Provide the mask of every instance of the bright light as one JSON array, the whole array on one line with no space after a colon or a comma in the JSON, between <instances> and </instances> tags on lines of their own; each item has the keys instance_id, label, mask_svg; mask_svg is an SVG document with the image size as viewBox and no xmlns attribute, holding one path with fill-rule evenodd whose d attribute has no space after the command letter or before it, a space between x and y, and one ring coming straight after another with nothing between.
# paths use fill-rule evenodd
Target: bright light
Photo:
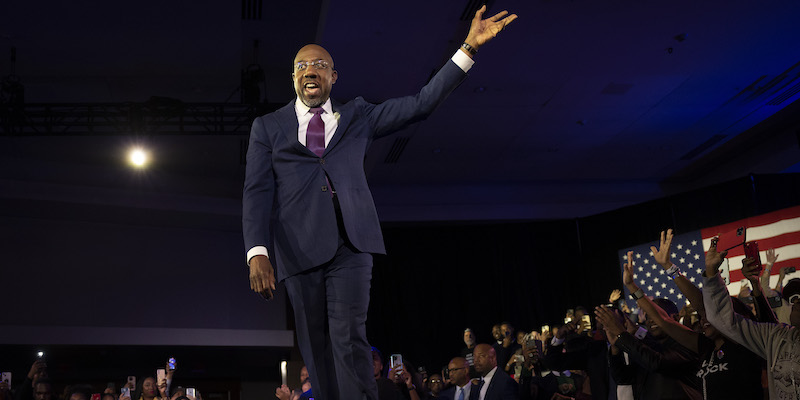
<instances>
[{"instance_id":1,"label":"bright light","mask_svg":"<svg viewBox=\"0 0 800 400\"><path fill-rule=\"evenodd\" d=\"M129 160L131 164L135 167L139 168L143 168L149 162L149 158L148 153L143 150L144 149L136 148L129 151Z\"/></svg>"}]
</instances>

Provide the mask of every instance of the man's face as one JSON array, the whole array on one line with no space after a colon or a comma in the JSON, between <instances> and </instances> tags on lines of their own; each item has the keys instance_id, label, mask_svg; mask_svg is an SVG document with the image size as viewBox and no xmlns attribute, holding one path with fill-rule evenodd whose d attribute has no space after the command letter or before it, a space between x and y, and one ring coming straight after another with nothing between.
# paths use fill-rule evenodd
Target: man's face
<instances>
[{"instance_id":1,"label":"man's face","mask_svg":"<svg viewBox=\"0 0 800 400\"><path fill-rule=\"evenodd\" d=\"M433 374L430 378L429 383L429 387L431 392L435 395L437 395L442 391L443 387L443 381L442 377L438 374Z\"/></svg>"},{"instance_id":2,"label":"man's face","mask_svg":"<svg viewBox=\"0 0 800 400\"><path fill-rule=\"evenodd\" d=\"M52 400L52 389L50 384L41 383L36 385L34 389L35 391L34 395L36 400Z\"/></svg>"},{"instance_id":3,"label":"man's face","mask_svg":"<svg viewBox=\"0 0 800 400\"><path fill-rule=\"evenodd\" d=\"M293 67L293 79L295 91L299 99L307 106L311 108L320 106L326 102L330 96L332 85L336 82L338 74L333 68L334 66L332 58L328 52L323 48L317 45L306 45L297 54L294 60ZM298 69L297 65L304 62L307 63L322 62L314 65L304 64L302 69Z\"/></svg>"},{"instance_id":4,"label":"man's face","mask_svg":"<svg viewBox=\"0 0 800 400\"><path fill-rule=\"evenodd\" d=\"M484 376L496 367L496 355L493 348L486 344L481 344L475 347L473 354L473 358L474 366L477 372Z\"/></svg>"},{"instance_id":5,"label":"man's face","mask_svg":"<svg viewBox=\"0 0 800 400\"><path fill-rule=\"evenodd\" d=\"M475 342L475 338L474 334L470 331L465 331L463 337L464 343L469 347L471 347Z\"/></svg>"},{"instance_id":6,"label":"man's face","mask_svg":"<svg viewBox=\"0 0 800 400\"><path fill-rule=\"evenodd\" d=\"M494 325L492 328L492 335L495 340L502 340L503 336L502 332L501 327L500 325Z\"/></svg>"},{"instance_id":7,"label":"man's face","mask_svg":"<svg viewBox=\"0 0 800 400\"><path fill-rule=\"evenodd\" d=\"M381 378L380 377L382 373L383 367L383 365L381 359L376 352L372 352L373 362L373 374L375 379Z\"/></svg>"},{"instance_id":8,"label":"man's face","mask_svg":"<svg viewBox=\"0 0 800 400\"><path fill-rule=\"evenodd\" d=\"M510 337L513 335L514 331L513 327L511 325L507 324L503 324L501 327L502 335L503 338Z\"/></svg>"},{"instance_id":9,"label":"man's face","mask_svg":"<svg viewBox=\"0 0 800 400\"><path fill-rule=\"evenodd\" d=\"M449 362L448 366L450 381L454 384L458 386L464 386L469 380L469 367L465 360L459 360Z\"/></svg>"}]
</instances>

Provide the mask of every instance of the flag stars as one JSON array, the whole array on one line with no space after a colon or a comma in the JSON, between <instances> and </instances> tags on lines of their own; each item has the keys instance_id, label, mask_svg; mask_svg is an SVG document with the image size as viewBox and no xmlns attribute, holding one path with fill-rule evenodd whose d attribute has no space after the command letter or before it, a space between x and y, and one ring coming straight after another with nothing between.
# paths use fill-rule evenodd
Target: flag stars
<instances>
[{"instance_id":1,"label":"flag stars","mask_svg":"<svg viewBox=\"0 0 800 400\"><path fill-rule=\"evenodd\" d=\"M650 257L654 256L654 254L651 250L648 254Z\"/></svg>"},{"instance_id":2,"label":"flag stars","mask_svg":"<svg viewBox=\"0 0 800 400\"><path fill-rule=\"evenodd\" d=\"M695 277L690 277L689 281L690 280L693 284L696 280L696 279Z\"/></svg>"},{"instance_id":3,"label":"flag stars","mask_svg":"<svg viewBox=\"0 0 800 400\"><path fill-rule=\"evenodd\" d=\"M681 244L679 244L675 247L679 250L683 249L683 245Z\"/></svg>"},{"instance_id":4,"label":"flag stars","mask_svg":"<svg viewBox=\"0 0 800 400\"><path fill-rule=\"evenodd\" d=\"M640 283L641 285L645 285L645 280L641 280Z\"/></svg>"},{"instance_id":5,"label":"flag stars","mask_svg":"<svg viewBox=\"0 0 800 400\"><path fill-rule=\"evenodd\" d=\"M699 275L703 274L702 273L702 269L698 268L697 270L696 268L696 273Z\"/></svg>"},{"instance_id":6,"label":"flag stars","mask_svg":"<svg viewBox=\"0 0 800 400\"><path fill-rule=\"evenodd\" d=\"M685 253L688 255L691 254L691 250L690 249L686 249Z\"/></svg>"},{"instance_id":7,"label":"flag stars","mask_svg":"<svg viewBox=\"0 0 800 400\"><path fill-rule=\"evenodd\" d=\"M683 295L682 294L678 294L677 297L678 299L682 299L683 297Z\"/></svg>"},{"instance_id":8,"label":"flag stars","mask_svg":"<svg viewBox=\"0 0 800 400\"><path fill-rule=\"evenodd\" d=\"M662 269L659 271L660 275L664 275L665 274L665 270Z\"/></svg>"},{"instance_id":9,"label":"flag stars","mask_svg":"<svg viewBox=\"0 0 800 400\"><path fill-rule=\"evenodd\" d=\"M627 254L625 255L623 255L623 260L627 260L628 259Z\"/></svg>"},{"instance_id":10,"label":"flag stars","mask_svg":"<svg viewBox=\"0 0 800 400\"><path fill-rule=\"evenodd\" d=\"M673 253L670 254L671 258L676 258L677 256L677 254L673 252Z\"/></svg>"},{"instance_id":11,"label":"flag stars","mask_svg":"<svg viewBox=\"0 0 800 400\"><path fill-rule=\"evenodd\" d=\"M674 294L675 290L676 289L671 289L673 288L669 289L669 293L672 294Z\"/></svg>"},{"instance_id":12,"label":"flag stars","mask_svg":"<svg viewBox=\"0 0 800 400\"><path fill-rule=\"evenodd\" d=\"M688 263L688 267L691 268L695 267L694 266L694 264L692 263Z\"/></svg>"},{"instance_id":13,"label":"flag stars","mask_svg":"<svg viewBox=\"0 0 800 400\"><path fill-rule=\"evenodd\" d=\"M661 286L662 289L666 289L666 285L667 287L666 283L662 283Z\"/></svg>"},{"instance_id":14,"label":"flag stars","mask_svg":"<svg viewBox=\"0 0 800 400\"><path fill-rule=\"evenodd\" d=\"M698 260L699 258L699 254L696 254L693 256L695 260Z\"/></svg>"},{"instance_id":15,"label":"flag stars","mask_svg":"<svg viewBox=\"0 0 800 400\"><path fill-rule=\"evenodd\" d=\"M654 283L658 283L659 281L659 277L658 279L657 277L653 279L653 281Z\"/></svg>"},{"instance_id":16,"label":"flag stars","mask_svg":"<svg viewBox=\"0 0 800 400\"><path fill-rule=\"evenodd\" d=\"M640 259L641 258L641 254L639 253L638 253L635 255L637 259Z\"/></svg>"},{"instance_id":17,"label":"flag stars","mask_svg":"<svg viewBox=\"0 0 800 400\"><path fill-rule=\"evenodd\" d=\"M648 272L645 274L647 278L651 277L651 273L649 272Z\"/></svg>"},{"instance_id":18,"label":"flag stars","mask_svg":"<svg viewBox=\"0 0 800 400\"><path fill-rule=\"evenodd\" d=\"M661 296L661 292L660 291L656 291L655 293L657 297L660 297Z\"/></svg>"},{"instance_id":19,"label":"flag stars","mask_svg":"<svg viewBox=\"0 0 800 400\"><path fill-rule=\"evenodd\" d=\"M679 259L680 264L681 263L685 263L685 257L684 259L683 257Z\"/></svg>"},{"instance_id":20,"label":"flag stars","mask_svg":"<svg viewBox=\"0 0 800 400\"><path fill-rule=\"evenodd\" d=\"M701 290L703 287L703 283L699 283L698 286Z\"/></svg>"},{"instance_id":21,"label":"flag stars","mask_svg":"<svg viewBox=\"0 0 800 400\"><path fill-rule=\"evenodd\" d=\"M644 268L640 266L638 269L641 273L642 272Z\"/></svg>"},{"instance_id":22,"label":"flag stars","mask_svg":"<svg viewBox=\"0 0 800 400\"><path fill-rule=\"evenodd\" d=\"M648 259L644 259L643 262L645 264L649 264L649 260Z\"/></svg>"},{"instance_id":23,"label":"flag stars","mask_svg":"<svg viewBox=\"0 0 800 400\"><path fill-rule=\"evenodd\" d=\"M633 274L633 279L637 279L638 278L637 274Z\"/></svg>"},{"instance_id":24,"label":"flag stars","mask_svg":"<svg viewBox=\"0 0 800 400\"><path fill-rule=\"evenodd\" d=\"M653 290L653 286L652 285L648 285L648 291L652 291Z\"/></svg>"},{"instance_id":25,"label":"flag stars","mask_svg":"<svg viewBox=\"0 0 800 400\"><path fill-rule=\"evenodd\" d=\"M694 239L691 243L692 246L696 246L698 242L695 240Z\"/></svg>"}]
</instances>

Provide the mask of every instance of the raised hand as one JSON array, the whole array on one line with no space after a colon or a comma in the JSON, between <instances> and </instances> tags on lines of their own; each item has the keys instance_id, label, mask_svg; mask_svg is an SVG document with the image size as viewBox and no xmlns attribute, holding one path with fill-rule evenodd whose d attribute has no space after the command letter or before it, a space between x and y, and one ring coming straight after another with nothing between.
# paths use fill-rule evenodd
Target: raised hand
<instances>
[{"instance_id":1,"label":"raised hand","mask_svg":"<svg viewBox=\"0 0 800 400\"><path fill-rule=\"evenodd\" d=\"M716 237L711 240L711 243L709 249L706 253L705 263L706 265L706 275L710 277L715 275L719 272L719 268L727 254L727 249L721 253L717 253L717 244L719 239L720 238Z\"/></svg>"},{"instance_id":2,"label":"raised hand","mask_svg":"<svg viewBox=\"0 0 800 400\"><path fill-rule=\"evenodd\" d=\"M766 255L767 263L770 264L774 264L777 260L779 256L779 254L775 254L775 249L771 248L766 251Z\"/></svg>"},{"instance_id":3,"label":"raised hand","mask_svg":"<svg viewBox=\"0 0 800 400\"><path fill-rule=\"evenodd\" d=\"M633 251L628 251L627 256L627 260L624 265L623 278L623 284L627 286L634 284L633 277L633 260L632 262L633 255Z\"/></svg>"},{"instance_id":4,"label":"raised hand","mask_svg":"<svg viewBox=\"0 0 800 400\"><path fill-rule=\"evenodd\" d=\"M666 232L666 235L664 231L661 232L659 248L657 250L653 245L650 248L654 255L654 258L663 268L668 269L673 264L670 260L670 251L671 245L673 238L673 230L669 228Z\"/></svg>"},{"instance_id":5,"label":"raised hand","mask_svg":"<svg viewBox=\"0 0 800 400\"><path fill-rule=\"evenodd\" d=\"M492 39L509 24L518 17L515 13L508 15L508 11L502 11L493 16L486 19L482 19L483 13L487 10L484 4L476 13L471 23L470 29L465 42L477 51L478 48Z\"/></svg>"},{"instance_id":6,"label":"raised hand","mask_svg":"<svg viewBox=\"0 0 800 400\"><path fill-rule=\"evenodd\" d=\"M618 289L614 289L610 295L609 298L609 302L611 303L615 303L621 298L622 294L622 292Z\"/></svg>"}]
</instances>

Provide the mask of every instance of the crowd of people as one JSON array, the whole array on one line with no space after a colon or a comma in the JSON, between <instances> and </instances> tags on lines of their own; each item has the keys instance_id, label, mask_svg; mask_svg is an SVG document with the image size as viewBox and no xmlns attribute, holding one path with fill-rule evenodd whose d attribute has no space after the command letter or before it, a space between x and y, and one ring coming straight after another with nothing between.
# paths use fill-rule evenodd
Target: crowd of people
<instances>
[{"instance_id":1,"label":"crowd of people","mask_svg":"<svg viewBox=\"0 0 800 400\"><path fill-rule=\"evenodd\" d=\"M762 267L752 258L744 258L742 272L753 288L731 297L718 270L727 252L717 252L715 239L707 250L702 285L697 285L682 275L679 266L672 263L669 255L673 234L670 230L661 233L659 248L652 247L654 257L688 301L680 307L668 299L651 297L636 285L633 258L629 252L623 271L623 283L632 298L630 309L620 290L612 290L607 303L595 307L593 313L580 306L567 310L565 324L532 331L516 331L509 322L493 325L491 343L478 343L476 332L468 328L463 331L464 348L439 371L428 371L398 354L386 355L372 347L373 373L378 387L380 400L418 400L441 399L459 400L668 399L800 399L800 337L794 327L800 324L800 279L792 279L783 286L784 271L780 271L778 286L771 288L769 282L772 267L780 256L772 249L766 252L766 264ZM66 386L59 396L47 376L46 362L37 359L24 380L12 390L8 382L0 382L0 400L203 400L194 388L172 387L173 370L169 364L157 377L130 378L119 390L112 383L99 395L92 387L81 385ZM307 369L300 371L300 386L294 389L284 385L276 389L274 396L282 400L314 399L313 390Z\"/></svg>"},{"instance_id":2,"label":"crowd of people","mask_svg":"<svg viewBox=\"0 0 800 400\"><path fill-rule=\"evenodd\" d=\"M11 382L6 378L0 384L0 400L167 400L202 400L201 393L194 388L172 387L172 381L175 373L174 360L170 359L165 368L157 370L158 375L141 377L128 376L125 382L118 389L115 383L109 383L100 391L95 387L89 384L82 384L66 385L60 393L56 391L54 384L49 375L46 361L40 357L31 366L30 370L21 382L15 385L12 390Z\"/></svg>"},{"instance_id":3,"label":"crowd of people","mask_svg":"<svg viewBox=\"0 0 800 400\"><path fill-rule=\"evenodd\" d=\"M437 399L460 400L667 399L800 399L800 339L794 326L800 325L800 279L792 279L783 288L784 270L780 271L776 288L770 288L771 270L779 256L772 248L766 252L767 263L762 268L755 258L744 258L742 272L752 288L730 297L719 270L726 253L717 251L715 238L707 251L702 285L685 277L670 258L672 230L661 233L659 246L651 248L655 258L688 301L680 307L668 299L649 297L634 281L634 257L629 252L623 272L623 282L636 306L629 307L620 290L611 291L608 303L594 307L594 325L590 314L583 306L568 310L564 324L529 332L516 332L510 323L499 323L492 328L492 344L478 343L474 330L465 329L463 339L465 346L441 371L430 374L424 368L416 369L410 361L393 355L386 357L373 347L374 373L381 400L424 400ZM286 389L276 395L283 400L313 398L313 390L296 392L293 398Z\"/></svg>"}]
</instances>

